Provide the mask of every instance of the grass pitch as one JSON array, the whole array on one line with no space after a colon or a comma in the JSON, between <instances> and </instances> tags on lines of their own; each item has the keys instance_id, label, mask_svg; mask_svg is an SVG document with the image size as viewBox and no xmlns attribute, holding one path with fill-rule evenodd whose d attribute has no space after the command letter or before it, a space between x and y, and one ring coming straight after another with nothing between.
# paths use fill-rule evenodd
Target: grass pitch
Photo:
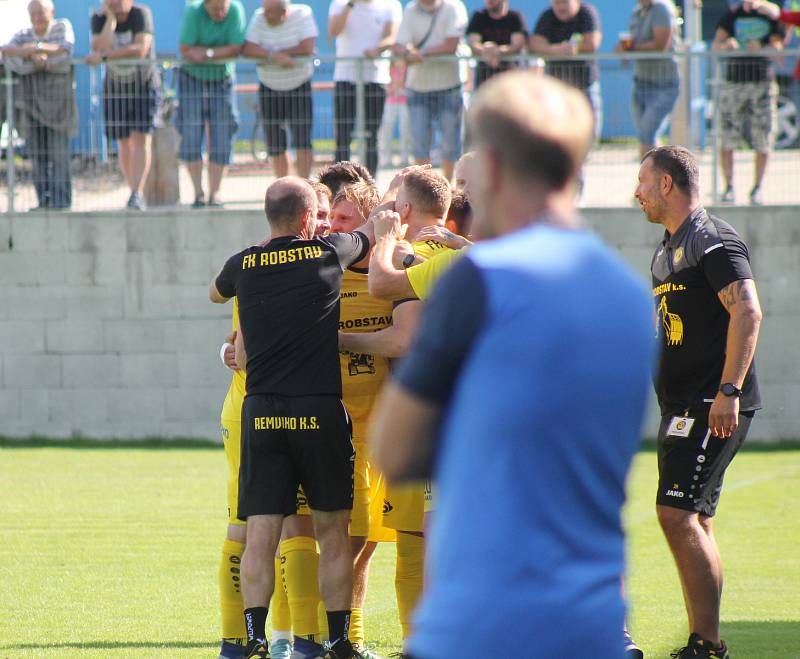
<instances>
[{"instance_id":1,"label":"grass pitch","mask_svg":"<svg viewBox=\"0 0 800 659\"><path fill-rule=\"evenodd\" d=\"M141 447L100 448L90 445L63 447L23 447L7 443L0 451L0 657L215 657L218 640L217 564L225 527L224 455L221 449L187 444L181 448ZM723 633L735 659L800 659L800 450L786 449L740 453L729 471L717 519L718 538L726 565L726 590L723 601ZM654 516L655 454L647 451L638 455L629 484L630 502L624 514L630 538L630 565L627 586L632 608L630 627L648 657L669 657L669 650L683 643L688 633L676 571ZM400 630L396 621L393 585L394 547L382 546L374 558L366 613L367 637L382 656L400 648ZM526 639L535 653L536 639Z\"/></svg>"}]
</instances>

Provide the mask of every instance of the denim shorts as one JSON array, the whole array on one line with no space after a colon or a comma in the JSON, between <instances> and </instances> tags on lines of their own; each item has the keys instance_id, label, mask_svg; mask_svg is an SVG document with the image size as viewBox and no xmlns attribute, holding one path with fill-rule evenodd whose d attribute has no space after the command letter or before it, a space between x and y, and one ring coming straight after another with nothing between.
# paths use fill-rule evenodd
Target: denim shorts
<instances>
[{"instance_id":1,"label":"denim shorts","mask_svg":"<svg viewBox=\"0 0 800 659\"><path fill-rule=\"evenodd\" d=\"M444 90L428 92L417 92L407 89L407 100L411 126L412 155L417 161L430 158L434 130L438 129L440 135L442 159L454 162L462 155L462 126L463 104L462 90L460 86Z\"/></svg>"},{"instance_id":2,"label":"denim shorts","mask_svg":"<svg viewBox=\"0 0 800 659\"><path fill-rule=\"evenodd\" d=\"M640 143L644 145L656 145L658 139L666 130L669 118L679 95L679 81L676 77L673 81L651 81L634 79L631 111L634 125Z\"/></svg>"},{"instance_id":3,"label":"denim shorts","mask_svg":"<svg viewBox=\"0 0 800 659\"><path fill-rule=\"evenodd\" d=\"M205 133L205 124L208 123L210 132L208 149L210 161L216 164L227 165L231 162L232 140L238 128L238 113L235 94L235 79L231 78L221 80L207 81L199 80L184 72L178 71L178 89L179 103L177 115L177 127L182 137L179 152L180 159L184 161L198 161L202 159L202 150Z\"/></svg>"}]
</instances>

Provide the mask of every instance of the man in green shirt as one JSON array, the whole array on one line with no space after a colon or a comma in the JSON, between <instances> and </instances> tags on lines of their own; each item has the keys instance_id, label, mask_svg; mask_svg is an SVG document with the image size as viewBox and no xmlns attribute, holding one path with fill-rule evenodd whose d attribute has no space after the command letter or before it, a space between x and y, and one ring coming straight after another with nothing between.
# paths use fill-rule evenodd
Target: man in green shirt
<instances>
[{"instance_id":1,"label":"man in green shirt","mask_svg":"<svg viewBox=\"0 0 800 659\"><path fill-rule=\"evenodd\" d=\"M179 108L178 113L178 124L181 135L180 157L186 164L192 180L195 194L194 208L207 205L202 183L202 151L204 135L208 123L209 185L208 207L220 207L218 192L226 167L230 162L233 137L238 127L238 114L235 95L235 62L229 61L240 54L245 38L245 12L240 0L197 0L187 5L182 19L180 41L181 56L186 63L181 68L178 79Z\"/></svg>"}]
</instances>

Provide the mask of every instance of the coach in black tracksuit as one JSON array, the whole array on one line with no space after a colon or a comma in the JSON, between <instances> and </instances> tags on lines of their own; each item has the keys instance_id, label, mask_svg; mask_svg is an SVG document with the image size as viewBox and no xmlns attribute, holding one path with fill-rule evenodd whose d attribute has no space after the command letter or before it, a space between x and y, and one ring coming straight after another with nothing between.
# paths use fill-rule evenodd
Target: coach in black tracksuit
<instances>
[{"instance_id":1,"label":"coach in black tracksuit","mask_svg":"<svg viewBox=\"0 0 800 659\"><path fill-rule=\"evenodd\" d=\"M317 206L315 190L301 178L287 177L276 180L267 190L265 208L272 235L266 245L250 247L230 258L212 285L211 300L218 303L237 296L240 328L246 354L247 392L242 411L242 437L238 517L247 520L247 542L242 561L242 589L248 641L245 657L267 657L265 626L267 607L275 585L273 556L278 545L284 515L294 514L297 488L301 484L309 502L320 547L320 588L328 614L332 648L340 659L353 656L347 636L352 586L352 561L347 528L353 499L353 450L349 417L342 403L338 345L339 294L343 270L366 256L374 239L370 222L358 231L314 238Z\"/></svg>"},{"instance_id":2,"label":"coach in black tracksuit","mask_svg":"<svg viewBox=\"0 0 800 659\"><path fill-rule=\"evenodd\" d=\"M653 293L657 314L656 329L661 354L655 385L662 415L658 438L659 489L656 502L658 517L678 567L689 617L690 636L687 645L674 656L728 659L727 648L718 635L722 584L722 564L712 525L726 469L744 440L755 412L761 405L753 360L762 315L745 243L730 225L707 212L699 202L698 169L694 156L683 147L660 147L647 153L642 161L636 197L649 221L664 225L665 235L652 260Z\"/></svg>"}]
</instances>

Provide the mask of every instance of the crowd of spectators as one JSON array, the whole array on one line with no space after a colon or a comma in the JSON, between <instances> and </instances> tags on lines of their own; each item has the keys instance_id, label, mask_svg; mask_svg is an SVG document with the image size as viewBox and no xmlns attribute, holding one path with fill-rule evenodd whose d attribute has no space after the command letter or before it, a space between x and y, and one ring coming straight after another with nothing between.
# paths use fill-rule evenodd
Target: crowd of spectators
<instances>
[{"instance_id":1,"label":"crowd of spectators","mask_svg":"<svg viewBox=\"0 0 800 659\"><path fill-rule=\"evenodd\" d=\"M509 8L509 0L489 0L469 18L463 0L410 0L403 8L398 0L331 0L328 13L327 34L335 40L337 59L333 75L335 160L349 160L353 137L365 140L366 168L374 175L380 164L391 165L397 128L400 132L401 162L430 163L435 144L444 176L452 180L454 164L462 153L465 91L470 80L477 87L496 72L527 64L526 52L546 57L545 72L585 92L594 112L596 140L601 134L603 114L598 61L579 57L599 51L603 38L600 14L592 4L575 0L553 0L533 21L530 33L522 12ZM179 156L188 170L194 189L194 207L221 206L219 192L239 125L235 81L235 57L256 58L259 84L258 103L274 174L310 175L313 159L311 136L314 114L311 80L315 68L308 57L315 52L319 35L312 7L283 0L266 0L248 21L240 0L192 0L184 10L180 33L181 65L176 75L178 106L176 124L181 137ZM77 123L70 59L75 40L70 22L56 17L52 0L32 0L29 5L31 27L17 33L2 51L8 67L19 77L19 128L29 147L40 208L70 207L69 140ZM118 144L119 164L130 190L128 209L144 209L143 188L150 164L151 140L161 96L161 79L156 66L152 10L132 0L105 0L91 18L91 64L104 64L102 105L106 138ZM746 139L757 153L756 174L750 201L761 202L760 187L775 129L774 64L761 50L781 47L785 33L774 15L777 9L765 0L744 0L722 16L713 45L716 50L747 49L754 56L729 61L722 90L722 158L727 201L733 201L732 151ZM674 0L640 0L632 5L628 32L620 34L615 49L623 59L630 52L663 53L665 57L634 59L631 117L643 154L662 139L681 88L675 51L680 39ZM363 134L355 136L358 83L364 83ZM472 73L466 61L436 56L471 55L478 62ZM203 150L208 161L207 196L203 181Z\"/></svg>"}]
</instances>

